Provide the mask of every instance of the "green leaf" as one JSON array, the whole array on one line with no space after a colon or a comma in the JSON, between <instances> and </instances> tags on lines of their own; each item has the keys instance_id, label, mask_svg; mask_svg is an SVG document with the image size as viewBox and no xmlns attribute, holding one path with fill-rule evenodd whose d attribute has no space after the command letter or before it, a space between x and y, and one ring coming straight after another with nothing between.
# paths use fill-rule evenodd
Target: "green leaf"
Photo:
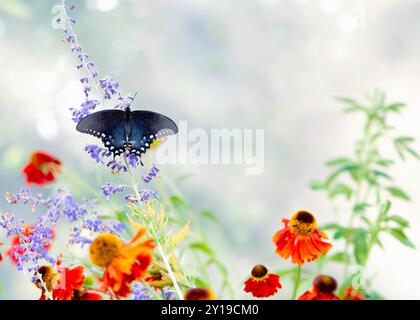
<instances>
[{"instance_id":1,"label":"green leaf","mask_svg":"<svg viewBox=\"0 0 420 320\"><path fill-rule=\"evenodd\" d=\"M274 274L276 274L280 276L280 277L284 277L290 274L294 274L296 270L295 268L292 268L288 269L282 269L274 271Z\"/></svg>"},{"instance_id":2,"label":"green leaf","mask_svg":"<svg viewBox=\"0 0 420 320\"><path fill-rule=\"evenodd\" d=\"M327 260L331 261L343 263L347 263L350 261L350 257L349 257L348 253L344 252L338 252L326 257L329 259Z\"/></svg>"},{"instance_id":3,"label":"green leaf","mask_svg":"<svg viewBox=\"0 0 420 320\"><path fill-rule=\"evenodd\" d=\"M385 218L385 221L390 222L394 222L398 224L399 225L404 228L409 227L409 222L405 219L403 217L395 215L393 215Z\"/></svg>"},{"instance_id":4,"label":"green leaf","mask_svg":"<svg viewBox=\"0 0 420 320\"><path fill-rule=\"evenodd\" d=\"M396 228L392 228L388 230L391 235L398 240L403 244L411 248L415 248L415 246L407 236L402 229Z\"/></svg>"},{"instance_id":5,"label":"green leaf","mask_svg":"<svg viewBox=\"0 0 420 320\"><path fill-rule=\"evenodd\" d=\"M325 183L325 187L328 188L341 173L345 172L349 172L351 173L358 170L361 166L358 164L348 164L350 165L346 165L340 168L329 175Z\"/></svg>"},{"instance_id":6,"label":"green leaf","mask_svg":"<svg viewBox=\"0 0 420 320\"><path fill-rule=\"evenodd\" d=\"M192 249L201 251L211 257L215 256L214 255L214 252L206 243L202 242L198 242L190 245L190 246Z\"/></svg>"},{"instance_id":7,"label":"green leaf","mask_svg":"<svg viewBox=\"0 0 420 320\"><path fill-rule=\"evenodd\" d=\"M393 112L399 112L400 110L401 109L406 106L404 103L400 102L395 102L397 103L393 103L387 106L386 109Z\"/></svg>"},{"instance_id":8,"label":"green leaf","mask_svg":"<svg viewBox=\"0 0 420 320\"><path fill-rule=\"evenodd\" d=\"M353 212L360 214L364 214L365 213L367 208L371 206L370 204L366 203L360 203L356 204L353 208Z\"/></svg>"},{"instance_id":9,"label":"green leaf","mask_svg":"<svg viewBox=\"0 0 420 320\"><path fill-rule=\"evenodd\" d=\"M338 97L340 98L336 98L337 101L342 103L348 105L348 107L344 109L345 114L346 113L355 112L359 111L360 112L366 112L367 110L366 108L362 106L356 101L350 98L346 98Z\"/></svg>"},{"instance_id":10,"label":"green leaf","mask_svg":"<svg viewBox=\"0 0 420 320\"><path fill-rule=\"evenodd\" d=\"M379 159L381 160L377 160L376 163L381 166L386 167L387 167L395 163L393 160L385 159Z\"/></svg>"},{"instance_id":11,"label":"green leaf","mask_svg":"<svg viewBox=\"0 0 420 320\"><path fill-rule=\"evenodd\" d=\"M401 136L396 139L399 143L404 144L411 143L409 142L413 142L416 140L412 137L408 136Z\"/></svg>"},{"instance_id":12,"label":"green leaf","mask_svg":"<svg viewBox=\"0 0 420 320\"><path fill-rule=\"evenodd\" d=\"M386 216L390 209L392 204L388 199L381 207L380 210L380 214L382 217Z\"/></svg>"},{"instance_id":13,"label":"green leaf","mask_svg":"<svg viewBox=\"0 0 420 320\"><path fill-rule=\"evenodd\" d=\"M367 234L365 230L359 229L354 240L354 255L358 264L363 265L364 265L365 262L367 257L368 251L367 239L366 238Z\"/></svg>"},{"instance_id":14,"label":"green leaf","mask_svg":"<svg viewBox=\"0 0 420 320\"><path fill-rule=\"evenodd\" d=\"M320 190L324 189L324 183L323 183L320 181L314 180L310 182L310 188L313 190Z\"/></svg>"},{"instance_id":15,"label":"green leaf","mask_svg":"<svg viewBox=\"0 0 420 320\"><path fill-rule=\"evenodd\" d=\"M381 177L385 178L389 180L393 180L391 179L393 178L386 173L382 171L378 170L372 170L372 173L377 177Z\"/></svg>"},{"instance_id":16,"label":"green leaf","mask_svg":"<svg viewBox=\"0 0 420 320\"><path fill-rule=\"evenodd\" d=\"M416 140L412 137L406 136L401 136L403 137L398 137L394 139L394 146L397 152L402 160L405 160L406 153L411 155L418 160L420 160L420 155L413 149L408 145Z\"/></svg>"},{"instance_id":17,"label":"green leaf","mask_svg":"<svg viewBox=\"0 0 420 320\"><path fill-rule=\"evenodd\" d=\"M94 281L93 277L87 276L84 281L83 286L87 288L91 287L94 283Z\"/></svg>"},{"instance_id":18,"label":"green leaf","mask_svg":"<svg viewBox=\"0 0 420 320\"><path fill-rule=\"evenodd\" d=\"M384 247L382 243L379 238L380 237L376 237L375 239L375 243L382 249L384 249Z\"/></svg>"},{"instance_id":19,"label":"green leaf","mask_svg":"<svg viewBox=\"0 0 420 320\"><path fill-rule=\"evenodd\" d=\"M407 193L405 193L402 189L395 187L388 187L387 189L390 194L395 197L403 199L409 201L411 200Z\"/></svg>"},{"instance_id":20,"label":"green leaf","mask_svg":"<svg viewBox=\"0 0 420 320\"><path fill-rule=\"evenodd\" d=\"M353 189L346 185L341 183L338 184L331 188L330 192L328 194L331 199L332 199L339 195L343 195L348 199L346 200L350 199L353 193Z\"/></svg>"},{"instance_id":21,"label":"green leaf","mask_svg":"<svg viewBox=\"0 0 420 320\"><path fill-rule=\"evenodd\" d=\"M346 238L349 235L350 231L349 229L340 227L336 231L333 235L333 239L337 240L342 238Z\"/></svg>"},{"instance_id":22,"label":"green leaf","mask_svg":"<svg viewBox=\"0 0 420 320\"><path fill-rule=\"evenodd\" d=\"M367 226L372 227L373 224L372 223L366 216L362 215L361 214L360 219L364 222L365 222Z\"/></svg>"},{"instance_id":23,"label":"green leaf","mask_svg":"<svg viewBox=\"0 0 420 320\"><path fill-rule=\"evenodd\" d=\"M116 218L119 222L126 223L128 222L127 216L124 212L120 211L118 211L116 212L115 213Z\"/></svg>"},{"instance_id":24,"label":"green leaf","mask_svg":"<svg viewBox=\"0 0 420 320\"><path fill-rule=\"evenodd\" d=\"M344 157L338 157L340 158L333 159L326 162L327 167L328 166L331 166L342 165L350 163L352 160L350 158Z\"/></svg>"},{"instance_id":25,"label":"green leaf","mask_svg":"<svg viewBox=\"0 0 420 320\"><path fill-rule=\"evenodd\" d=\"M179 196L177 195L172 195L171 197L170 195L170 200L175 207L179 210L181 210L189 208L188 204Z\"/></svg>"},{"instance_id":26,"label":"green leaf","mask_svg":"<svg viewBox=\"0 0 420 320\"><path fill-rule=\"evenodd\" d=\"M348 186L343 184L337 184L330 190L329 195L330 198L333 198L338 195L343 195L348 199L350 199L353 193L353 189Z\"/></svg>"},{"instance_id":27,"label":"green leaf","mask_svg":"<svg viewBox=\"0 0 420 320\"><path fill-rule=\"evenodd\" d=\"M320 227L321 230L329 230L341 228L341 226L335 223L329 223L331 224L327 224Z\"/></svg>"},{"instance_id":28,"label":"green leaf","mask_svg":"<svg viewBox=\"0 0 420 320\"><path fill-rule=\"evenodd\" d=\"M209 211L205 210L201 212L200 215L205 218L215 223L220 224L220 223L219 219L215 216L215 214Z\"/></svg>"},{"instance_id":29,"label":"green leaf","mask_svg":"<svg viewBox=\"0 0 420 320\"><path fill-rule=\"evenodd\" d=\"M415 159L420 160L420 155L413 149L409 147L407 147L405 148L408 153L412 155Z\"/></svg>"},{"instance_id":30,"label":"green leaf","mask_svg":"<svg viewBox=\"0 0 420 320\"><path fill-rule=\"evenodd\" d=\"M192 280L197 288L205 288L209 287L207 282L202 279L198 277L194 277L190 280Z\"/></svg>"}]
</instances>

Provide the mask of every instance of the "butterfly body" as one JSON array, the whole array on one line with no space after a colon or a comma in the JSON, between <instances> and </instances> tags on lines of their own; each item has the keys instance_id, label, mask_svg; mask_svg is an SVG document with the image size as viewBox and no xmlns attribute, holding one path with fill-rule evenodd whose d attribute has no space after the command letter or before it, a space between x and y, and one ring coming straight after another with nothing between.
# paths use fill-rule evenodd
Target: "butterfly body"
<instances>
[{"instance_id":1,"label":"butterfly body","mask_svg":"<svg viewBox=\"0 0 420 320\"><path fill-rule=\"evenodd\" d=\"M133 111L128 107L124 110L108 110L98 111L87 116L78 123L76 129L80 132L92 135L100 139L108 150L115 156L128 152L136 155L140 157L147 151L155 140L178 132L178 129L173 120L161 114L150 111Z\"/></svg>"}]
</instances>

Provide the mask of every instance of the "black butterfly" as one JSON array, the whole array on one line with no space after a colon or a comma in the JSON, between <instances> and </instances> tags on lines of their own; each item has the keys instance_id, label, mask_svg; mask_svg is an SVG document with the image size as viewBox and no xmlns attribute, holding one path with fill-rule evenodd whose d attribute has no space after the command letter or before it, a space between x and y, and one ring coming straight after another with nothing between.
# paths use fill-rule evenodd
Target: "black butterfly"
<instances>
[{"instance_id":1,"label":"black butterfly","mask_svg":"<svg viewBox=\"0 0 420 320\"><path fill-rule=\"evenodd\" d=\"M125 111L119 110L104 110L93 113L83 118L77 125L76 130L80 132L92 135L101 139L105 147L115 156L119 155L127 151L141 157L151 145L154 140L177 133L178 129L173 120L161 114L150 111L131 111L128 106Z\"/></svg>"}]
</instances>

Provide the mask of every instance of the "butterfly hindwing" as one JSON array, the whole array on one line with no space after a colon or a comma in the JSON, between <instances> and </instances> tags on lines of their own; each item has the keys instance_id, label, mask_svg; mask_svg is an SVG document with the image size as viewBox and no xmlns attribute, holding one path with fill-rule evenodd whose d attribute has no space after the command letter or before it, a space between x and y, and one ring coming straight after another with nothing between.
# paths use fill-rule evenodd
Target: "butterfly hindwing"
<instances>
[{"instance_id":1,"label":"butterfly hindwing","mask_svg":"<svg viewBox=\"0 0 420 320\"><path fill-rule=\"evenodd\" d=\"M125 115L124 111L118 110L103 110L91 114L83 118L76 127L77 131L91 135L101 139L106 148L115 155L120 155L123 151L123 145L125 137Z\"/></svg>"},{"instance_id":2,"label":"butterfly hindwing","mask_svg":"<svg viewBox=\"0 0 420 320\"><path fill-rule=\"evenodd\" d=\"M130 118L130 126L131 130L130 141L132 144L133 152L140 156L147 151L150 147L154 140L177 133L178 129L173 120L161 114L150 111L132 111Z\"/></svg>"}]
</instances>

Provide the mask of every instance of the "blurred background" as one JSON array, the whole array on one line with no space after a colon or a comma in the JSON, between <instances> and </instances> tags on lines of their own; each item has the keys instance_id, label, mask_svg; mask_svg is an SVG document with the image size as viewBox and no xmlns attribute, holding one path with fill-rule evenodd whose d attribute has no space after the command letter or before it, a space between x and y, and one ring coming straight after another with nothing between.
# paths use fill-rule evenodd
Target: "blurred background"
<instances>
[{"instance_id":1,"label":"blurred background","mask_svg":"<svg viewBox=\"0 0 420 320\"><path fill-rule=\"evenodd\" d=\"M123 93L139 91L135 106L150 108L178 120L188 121L189 128L252 128L265 130L265 169L262 175L246 176L242 165L167 165L160 168L169 176L192 174L179 186L193 209L211 209L224 224L213 230L210 238L228 268L235 290L240 293L242 282L255 264L262 263L274 270L289 266L274 254L271 235L281 227L280 220L303 208L314 211L320 223L333 220L331 208L324 194L311 191L308 186L312 178L322 178L326 175L325 161L339 155L350 155L361 127L361 119L356 115L342 115L342 108L334 99L338 96L358 97L377 88L384 90L390 100L405 101L409 107L392 122L402 135L412 135L419 139L420 97L418 89L420 70L420 0L363 1L343 0L88 0L74 2L77 9L70 13L77 19L75 30L84 49L95 62L101 77L109 75L120 82ZM81 104L82 95L75 58L62 41L63 33L51 27L53 1L37 0L0 0L0 193L17 191L25 183L20 171L33 149L45 150L62 159L66 167L96 184L98 167L82 149L90 138L76 132L68 108ZM420 252L404 247L392 238L383 237L385 251L374 250L368 272L374 279L374 287L388 299L420 299ZM394 209L411 221L410 237L418 247L420 243L420 167L414 160L395 166L392 173L412 196L412 203L396 203ZM6 261L0 265L0 280L7 289L3 296L10 298L36 298L40 293ZM29 219L35 219L28 208L13 208L2 201L0 212L9 211ZM341 271L330 266L327 272L338 277ZM278 296L288 298L288 288Z\"/></svg>"}]
</instances>

